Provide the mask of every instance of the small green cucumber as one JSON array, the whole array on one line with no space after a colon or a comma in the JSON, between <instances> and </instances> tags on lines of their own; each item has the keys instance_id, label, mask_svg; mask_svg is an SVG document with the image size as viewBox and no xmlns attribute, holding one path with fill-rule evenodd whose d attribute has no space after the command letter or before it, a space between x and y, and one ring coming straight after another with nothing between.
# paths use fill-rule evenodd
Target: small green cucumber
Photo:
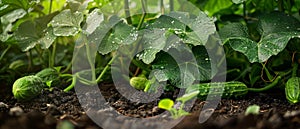
<instances>
[{"instance_id":1,"label":"small green cucumber","mask_svg":"<svg viewBox=\"0 0 300 129\"><path fill-rule=\"evenodd\" d=\"M222 95L222 98L235 98L243 96L247 94L248 93L248 89L246 85L244 83L237 81L231 81L227 82L218 82L204 83L196 84L192 85L186 89L186 94L193 92L197 90L199 91L199 93L197 97L202 100L205 100L208 95L213 95L217 96L218 95ZM212 88L214 89L211 89Z\"/></svg>"},{"instance_id":2,"label":"small green cucumber","mask_svg":"<svg viewBox=\"0 0 300 129\"><path fill-rule=\"evenodd\" d=\"M300 78L298 77L293 77L289 79L286 83L285 89L285 93L287 100L291 103L295 103L299 102L300 96L299 97L300 93Z\"/></svg>"}]
</instances>

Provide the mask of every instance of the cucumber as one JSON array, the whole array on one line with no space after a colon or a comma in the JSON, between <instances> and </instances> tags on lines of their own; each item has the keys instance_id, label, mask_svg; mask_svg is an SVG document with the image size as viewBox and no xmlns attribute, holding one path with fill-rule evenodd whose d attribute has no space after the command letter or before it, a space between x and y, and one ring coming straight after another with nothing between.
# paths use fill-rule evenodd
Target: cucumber
<instances>
[{"instance_id":1,"label":"cucumber","mask_svg":"<svg viewBox=\"0 0 300 129\"><path fill-rule=\"evenodd\" d=\"M285 88L285 92L286 98L289 102L294 104L295 103L299 102L300 98L299 96L300 94L300 78L298 77L293 77L289 79L286 84Z\"/></svg>"},{"instance_id":2,"label":"cucumber","mask_svg":"<svg viewBox=\"0 0 300 129\"><path fill-rule=\"evenodd\" d=\"M33 99L35 97L41 93L44 87L46 87L46 86L41 78L37 76L31 75L29 76L25 76L16 80L13 85L12 90L12 92L15 98L18 100L24 101Z\"/></svg>"},{"instance_id":3,"label":"cucumber","mask_svg":"<svg viewBox=\"0 0 300 129\"><path fill-rule=\"evenodd\" d=\"M205 100L209 94L217 96L222 94L222 98L235 98L243 96L247 94L248 92L248 88L244 83L237 81L231 81L227 82L220 82L204 83L196 84L192 85L185 90L186 94L199 90L199 93L197 97L201 100ZM210 89L213 88L212 90Z\"/></svg>"}]
</instances>

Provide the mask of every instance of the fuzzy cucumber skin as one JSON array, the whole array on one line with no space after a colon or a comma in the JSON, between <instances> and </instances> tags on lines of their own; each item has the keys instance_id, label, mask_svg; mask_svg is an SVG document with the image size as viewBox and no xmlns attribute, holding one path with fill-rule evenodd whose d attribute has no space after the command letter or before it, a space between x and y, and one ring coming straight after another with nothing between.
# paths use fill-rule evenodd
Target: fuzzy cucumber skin
<instances>
[{"instance_id":1,"label":"fuzzy cucumber skin","mask_svg":"<svg viewBox=\"0 0 300 129\"><path fill-rule=\"evenodd\" d=\"M186 89L186 93L190 93L196 90L199 90L198 99L203 100L205 100L209 94L213 97L216 96L216 97L221 95L223 99L224 98L236 98L241 97L247 94L248 92L248 88L244 83L236 81L231 81L229 82L218 82L206 83L196 84L192 85ZM212 88L214 89L211 89Z\"/></svg>"}]
</instances>

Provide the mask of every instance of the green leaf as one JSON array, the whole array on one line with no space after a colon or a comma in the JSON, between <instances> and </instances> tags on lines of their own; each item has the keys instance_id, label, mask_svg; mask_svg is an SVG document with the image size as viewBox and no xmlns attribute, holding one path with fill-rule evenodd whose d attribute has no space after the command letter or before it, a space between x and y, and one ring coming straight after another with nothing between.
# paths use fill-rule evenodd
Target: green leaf
<instances>
[{"instance_id":1,"label":"green leaf","mask_svg":"<svg viewBox=\"0 0 300 129\"><path fill-rule=\"evenodd\" d=\"M26 15L26 11L23 9L17 9L15 10L14 10L6 14L1 17L2 30L3 30L2 34L0 34L0 40L4 42L8 40L12 35L13 34L8 34L13 31L14 26L13 23L19 19L25 16Z\"/></svg>"},{"instance_id":2,"label":"green leaf","mask_svg":"<svg viewBox=\"0 0 300 129\"><path fill-rule=\"evenodd\" d=\"M152 66L153 69L157 69L162 71L164 72L159 72L154 76L160 76L164 77L166 76L171 83L171 84L181 88L185 88L191 84L196 80L204 81L209 80L210 80L215 73L212 73L212 69L215 67L211 67L211 65L209 57L204 46L198 46L193 48L192 52L188 51L178 51L174 49L169 53L182 53L179 56L181 55L183 57L174 57L177 58L177 59L182 62L176 62L174 58L168 54L164 52L159 53ZM196 60L194 60L190 57L186 55L190 55L193 54ZM163 74L164 75L159 75L159 74Z\"/></svg>"},{"instance_id":3,"label":"green leaf","mask_svg":"<svg viewBox=\"0 0 300 129\"><path fill-rule=\"evenodd\" d=\"M73 12L80 11L78 12L83 12L85 11L87 7L89 2L92 2L89 0L67 0L67 4L69 7L69 9Z\"/></svg>"},{"instance_id":4,"label":"green leaf","mask_svg":"<svg viewBox=\"0 0 300 129\"><path fill-rule=\"evenodd\" d=\"M271 14L267 14L260 17L258 30L261 34L261 38L259 42L257 42L251 39L248 33L248 29L246 27L239 23L230 24L225 26L220 30L220 34L225 43L229 43L231 47L235 50L240 52L247 56L247 57L251 63L256 62L263 62L269 59L271 56L276 55L284 49L289 41L293 38L300 38L300 30L299 32L300 25L299 21L292 17L281 13L273 13Z\"/></svg>"},{"instance_id":5,"label":"green leaf","mask_svg":"<svg viewBox=\"0 0 300 129\"><path fill-rule=\"evenodd\" d=\"M177 48L181 45L185 43L186 44L193 44L194 46L201 45L205 45L207 42L210 35L216 32L216 29L214 24L214 20L208 17L202 12L195 18L190 18L187 13L179 12L173 12L166 16L164 14L160 17L153 23L148 26L148 29L143 31L144 38L143 42L145 50L138 55L138 58L142 60L144 63L149 64L155 59L157 53L162 50L167 51L172 48ZM188 27L193 30L192 31L185 29Z\"/></svg>"},{"instance_id":6,"label":"green leaf","mask_svg":"<svg viewBox=\"0 0 300 129\"><path fill-rule=\"evenodd\" d=\"M125 23L124 20L116 16L112 16L109 20L110 21L102 21L99 27L91 34L90 34L88 38L89 42L94 43L100 43L98 48L98 52L104 55L118 49L120 46L125 45L131 44L137 40L138 34L135 28Z\"/></svg>"},{"instance_id":7,"label":"green leaf","mask_svg":"<svg viewBox=\"0 0 300 129\"><path fill-rule=\"evenodd\" d=\"M163 50L166 44L166 40L165 31L164 29L160 29L154 28L151 30L145 30L143 34L145 35L143 41L143 47L145 50L139 54L137 54L137 57L144 62L144 63L149 64L155 59L156 55L159 51Z\"/></svg>"},{"instance_id":8,"label":"green leaf","mask_svg":"<svg viewBox=\"0 0 300 129\"><path fill-rule=\"evenodd\" d=\"M147 27L150 28L156 28L168 30L169 29L184 30L185 30L186 27L187 26L176 19L166 15L162 15L157 19L156 19L154 23L153 23L149 26Z\"/></svg>"},{"instance_id":9,"label":"green leaf","mask_svg":"<svg viewBox=\"0 0 300 129\"><path fill-rule=\"evenodd\" d=\"M193 29L192 30L191 34L187 34L187 36L192 38L194 40L196 39L198 42L195 44L192 45L206 45L208 41L210 35L216 33L216 28L214 23L215 19L208 17L204 12L200 12L196 18L190 20L190 23L188 23L189 28Z\"/></svg>"},{"instance_id":10,"label":"green leaf","mask_svg":"<svg viewBox=\"0 0 300 129\"><path fill-rule=\"evenodd\" d=\"M1 4L13 6L13 8L21 8L25 10L29 9L29 1L27 0L2 0L1 3Z\"/></svg>"},{"instance_id":11,"label":"green leaf","mask_svg":"<svg viewBox=\"0 0 300 129\"><path fill-rule=\"evenodd\" d=\"M72 11L68 9L63 11L53 18L51 22L49 24L53 27L53 31L55 36L73 36L77 34L77 33L81 31L81 27L80 25L83 20L83 14L80 12L70 12Z\"/></svg>"},{"instance_id":12,"label":"green leaf","mask_svg":"<svg viewBox=\"0 0 300 129\"><path fill-rule=\"evenodd\" d=\"M168 98L167 98L160 100L158 104L158 107L162 109L169 110L171 110L172 106L173 108L174 102L174 101Z\"/></svg>"},{"instance_id":13,"label":"green leaf","mask_svg":"<svg viewBox=\"0 0 300 129\"><path fill-rule=\"evenodd\" d=\"M55 13L42 17L38 18L34 20L30 20L22 23L16 31L15 33L15 37L18 42L18 44L20 47L22 51L27 51L39 44L41 45L43 49L45 49L49 48L56 38L57 37L53 35L52 28L47 28L47 23L49 23L52 18L57 14Z\"/></svg>"},{"instance_id":14,"label":"green leaf","mask_svg":"<svg viewBox=\"0 0 300 129\"><path fill-rule=\"evenodd\" d=\"M204 11L205 9L208 13L210 17L211 16L220 11L223 9L229 8L232 4L232 1L230 0L208 0L204 8Z\"/></svg>"},{"instance_id":15,"label":"green leaf","mask_svg":"<svg viewBox=\"0 0 300 129\"><path fill-rule=\"evenodd\" d=\"M88 16L87 15L85 30L90 34L95 31L98 26L99 28L100 23L102 23L104 19L104 15L98 11L100 10L98 9L93 10Z\"/></svg>"}]
</instances>

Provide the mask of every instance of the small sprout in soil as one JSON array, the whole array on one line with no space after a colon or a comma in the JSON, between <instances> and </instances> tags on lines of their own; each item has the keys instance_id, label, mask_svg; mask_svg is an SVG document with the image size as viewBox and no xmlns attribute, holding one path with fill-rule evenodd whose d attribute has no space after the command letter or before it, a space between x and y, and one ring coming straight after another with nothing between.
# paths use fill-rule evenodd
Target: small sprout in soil
<instances>
[{"instance_id":1,"label":"small sprout in soil","mask_svg":"<svg viewBox=\"0 0 300 129\"><path fill-rule=\"evenodd\" d=\"M260 107L259 106L254 104L254 105L249 106L246 110L245 115L253 114L254 115L258 115L259 113Z\"/></svg>"},{"instance_id":2,"label":"small sprout in soil","mask_svg":"<svg viewBox=\"0 0 300 129\"><path fill-rule=\"evenodd\" d=\"M186 115L189 115L189 113L182 109L184 104L185 103L181 103L180 107L181 108L177 109L173 107L174 105L174 101L168 98L167 98L160 100L158 104L158 107L162 109L164 109L170 112L171 116L175 119L179 118Z\"/></svg>"},{"instance_id":3,"label":"small sprout in soil","mask_svg":"<svg viewBox=\"0 0 300 129\"><path fill-rule=\"evenodd\" d=\"M160 101L158 105L159 108L164 109L169 111L170 109L171 111L172 106L173 108L174 102L174 101L170 99L166 98L161 100Z\"/></svg>"}]
</instances>

